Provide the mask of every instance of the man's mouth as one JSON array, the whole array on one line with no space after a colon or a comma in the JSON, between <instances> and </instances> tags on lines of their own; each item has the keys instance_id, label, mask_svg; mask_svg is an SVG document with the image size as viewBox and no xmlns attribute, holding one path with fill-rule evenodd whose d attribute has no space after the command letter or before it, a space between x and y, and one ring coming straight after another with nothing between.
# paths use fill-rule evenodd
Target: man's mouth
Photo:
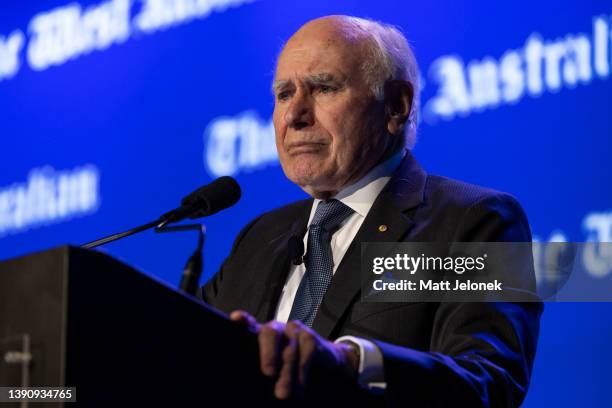
<instances>
[{"instance_id":1,"label":"man's mouth","mask_svg":"<svg viewBox=\"0 0 612 408\"><path fill-rule=\"evenodd\" d=\"M287 146L287 151L289 155L306 154L311 153L318 153L326 147L327 143L319 142L295 142L297 143L292 143Z\"/></svg>"}]
</instances>

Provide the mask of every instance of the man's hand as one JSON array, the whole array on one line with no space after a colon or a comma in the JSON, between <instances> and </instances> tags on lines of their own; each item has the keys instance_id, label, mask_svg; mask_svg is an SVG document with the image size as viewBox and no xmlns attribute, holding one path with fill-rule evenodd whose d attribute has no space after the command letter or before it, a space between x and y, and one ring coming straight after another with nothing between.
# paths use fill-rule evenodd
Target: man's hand
<instances>
[{"instance_id":1,"label":"man's hand","mask_svg":"<svg viewBox=\"0 0 612 408\"><path fill-rule=\"evenodd\" d=\"M337 372L338 374L356 378L359 363L357 355L347 345L334 343L321 338L315 331L298 321L291 321L286 324L276 321L272 321L261 325L256 322L255 318L243 311L235 311L230 314L230 319L243 325L258 334L260 361L261 370L264 375L276 378L274 394L279 399L287 399L289 396L303 394L311 368L315 366L328 370Z\"/></svg>"}]
</instances>

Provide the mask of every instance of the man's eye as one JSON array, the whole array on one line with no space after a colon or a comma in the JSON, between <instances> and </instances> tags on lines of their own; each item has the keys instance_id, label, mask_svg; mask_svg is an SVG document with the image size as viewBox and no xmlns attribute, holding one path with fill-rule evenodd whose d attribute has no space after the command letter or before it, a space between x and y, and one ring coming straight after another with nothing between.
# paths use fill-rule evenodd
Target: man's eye
<instances>
[{"instance_id":1,"label":"man's eye","mask_svg":"<svg viewBox=\"0 0 612 408\"><path fill-rule=\"evenodd\" d=\"M336 89L331 86L327 85L321 85L319 88L320 92L323 93L330 93L334 91Z\"/></svg>"},{"instance_id":2,"label":"man's eye","mask_svg":"<svg viewBox=\"0 0 612 408\"><path fill-rule=\"evenodd\" d=\"M282 91L284 92L279 92L277 95L277 100L282 101L287 100L289 97L289 92L287 91Z\"/></svg>"}]
</instances>

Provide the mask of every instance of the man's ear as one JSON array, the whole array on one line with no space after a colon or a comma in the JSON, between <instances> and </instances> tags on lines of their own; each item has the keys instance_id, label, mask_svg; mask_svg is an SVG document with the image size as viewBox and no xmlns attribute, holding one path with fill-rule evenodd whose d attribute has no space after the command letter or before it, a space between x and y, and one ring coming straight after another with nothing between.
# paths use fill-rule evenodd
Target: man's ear
<instances>
[{"instance_id":1,"label":"man's ear","mask_svg":"<svg viewBox=\"0 0 612 408\"><path fill-rule=\"evenodd\" d=\"M402 135L407 124L412 106L414 91L412 85L408 81L400 80L390 80L385 85L385 107L387 115L387 130L392 135Z\"/></svg>"}]
</instances>

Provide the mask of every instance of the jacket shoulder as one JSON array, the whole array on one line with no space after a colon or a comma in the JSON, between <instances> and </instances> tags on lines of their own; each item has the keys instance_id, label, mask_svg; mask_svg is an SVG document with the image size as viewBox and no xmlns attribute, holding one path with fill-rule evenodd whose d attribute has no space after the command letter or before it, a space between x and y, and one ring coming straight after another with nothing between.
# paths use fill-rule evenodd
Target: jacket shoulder
<instances>
[{"instance_id":1,"label":"jacket shoulder","mask_svg":"<svg viewBox=\"0 0 612 408\"><path fill-rule=\"evenodd\" d=\"M440 229L446 232L444 235L458 241L531 241L531 234L527 218L524 211L516 198L508 193L436 175L428 175L425 187L423 205L420 216L438 220L437 224Z\"/></svg>"},{"instance_id":2,"label":"jacket shoulder","mask_svg":"<svg viewBox=\"0 0 612 408\"><path fill-rule=\"evenodd\" d=\"M479 203L483 202L500 200L501 201L506 201L518 204L517 199L508 193L477 185L449 178L436 175L429 175L427 178L426 188L424 193L426 201L443 204L465 209L469 208Z\"/></svg>"}]
</instances>

